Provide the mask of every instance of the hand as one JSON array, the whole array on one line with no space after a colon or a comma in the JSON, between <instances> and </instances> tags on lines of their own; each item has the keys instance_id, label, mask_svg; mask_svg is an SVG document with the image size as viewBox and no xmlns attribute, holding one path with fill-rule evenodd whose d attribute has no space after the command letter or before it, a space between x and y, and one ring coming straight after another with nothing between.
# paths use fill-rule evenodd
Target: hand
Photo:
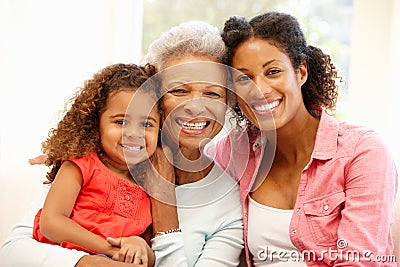
<instances>
[{"instance_id":1,"label":"hand","mask_svg":"<svg viewBox=\"0 0 400 267\"><path fill-rule=\"evenodd\" d=\"M174 185L175 185L175 172L173 164L170 163L173 162L173 154L171 150L168 146L164 146L163 148L159 147L157 147L155 153L150 157L150 161L154 169L152 170L157 172L158 176L164 179Z\"/></svg>"},{"instance_id":2,"label":"hand","mask_svg":"<svg viewBox=\"0 0 400 267\"><path fill-rule=\"evenodd\" d=\"M138 236L130 236L132 237L113 238L109 237L107 240L113 247L120 247L119 251L115 252L111 259L118 261L127 263L131 263L141 265L148 266L151 261L150 267L154 264L154 257L155 259L154 253L147 243L144 239Z\"/></svg>"},{"instance_id":3,"label":"hand","mask_svg":"<svg viewBox=\"0 0 400 267\"><path fill-rule=\"evenodd\" d=\"M146 173L148 174L144 182L143 181L143 186L148 195L149 195L153 198L163 202L175 205L176 201L175 196L175 171L174 167L171 163L173 157L171 150L167 147L162 148L157 146L156 152L150 157L150 164L151 162L150 170Z\"/></svg>"},{"instance_id":4,"label":"hand","mask_svg":"<svg viewBox=\"0 0 400 267\"><path fill-rule=\"evenodd\" d=\"M131 264L129 264L117 261L114 261L108 258L99 256L97 255L85 255L79 260L75 266L76 267L143 267L143 265Z\"/></svg>"},{"instance_id":5,"label":"hand","mask_svg":"<svg viewBox=\"0 0 400 267\"><path fill-rule=\"evenodd\" d=\"M48 155L40 155L36 157L28 160L31 165L37 165L44 164L45 160L46 162L47 156Z\"/></svg>"},{"instance_id":6,"label":"hand","mask_svg":"<svg viewBox=\"0 0 400 267\"><path fill-rule=\"evenodd\" d=\"M158 147L155 153L150 158L153 168L155 174L154 177L149 177L147 184L148 188L145 191L151 196L152 220L153 234L160 231L165 231L170 229L179 228L179 224L176 205L175 182L175 170L173 165L168 160L173 158L171 150L167 148L163 150Z\"/></svg>"}]
</instances>

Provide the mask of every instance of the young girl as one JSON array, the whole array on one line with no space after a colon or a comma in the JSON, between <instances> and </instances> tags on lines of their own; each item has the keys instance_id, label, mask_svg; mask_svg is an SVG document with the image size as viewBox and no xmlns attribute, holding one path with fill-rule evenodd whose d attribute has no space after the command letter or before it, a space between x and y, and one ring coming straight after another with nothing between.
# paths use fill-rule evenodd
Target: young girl
<instances>
[{"instance_id":1,"label":"young girl","mask_svg":"<svg viewBox=\"0 0 400 267\"><path fill-rule=\"evenodd\" d=\"M152 266L154 262L154 255L147 243L140 235L147 239L151 233L146 230L152 222L150 206L150 201L143 188L136 184L129 169L137 171L156 150L160 123L160 110L156 104L158 97L155 84L149 82L141 86L155 72L152 66L141 67L131 64L115 64L105 68L88 80L72 100L72 104L56 128L50 131L48 139L42 144L43 150L47 157L45 164L52 168L47 177L52 184L43 208L35 217L34 238L42 242L57 244L64 247L82 250L95 254L103 254L115 260ZM122 238L121 247L113 247L107 241L107 237ZM136 109L127 112L129 104Z\"/></svg>"}]
</instances>

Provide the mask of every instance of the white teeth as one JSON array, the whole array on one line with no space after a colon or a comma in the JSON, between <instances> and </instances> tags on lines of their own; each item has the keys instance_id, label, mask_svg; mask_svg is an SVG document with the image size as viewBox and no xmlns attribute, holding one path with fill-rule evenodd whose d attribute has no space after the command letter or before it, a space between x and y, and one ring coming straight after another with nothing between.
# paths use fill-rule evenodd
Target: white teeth
<instances>
[{"instance_id":1,"label":"white teeth","mask_svg":"<svg viewBox=\"0 0 400 267\"><path fill-rule=\"evenodd\" d=\"M134 151L139 151L144 147L140 146L134 146L122 145L123 148L127 150Z\"/></svg>"},{"instance_id":2,"label":"white teeth","mask_svg":"<svg viewBox=\"0 0 400 267\"><path fill-rule=\"evenodd\" d=\"M200 130L205 128L207 124L207 122L199 122L193 123L186 121L178 120L177 122L183 127L188 129L195 130Z\"/></svg>"},{"instance_id":3,"label":"white teeth","mask_svg":"<svg viewBox=\"0 0 400 267\"><path fill-rule=\"evenodd\" d=\"M269 103L265 105L253 106L253 108L257 111L268 111L274 108L279 105L280 101L276 101Z\"/></svg>"}]
</instances>

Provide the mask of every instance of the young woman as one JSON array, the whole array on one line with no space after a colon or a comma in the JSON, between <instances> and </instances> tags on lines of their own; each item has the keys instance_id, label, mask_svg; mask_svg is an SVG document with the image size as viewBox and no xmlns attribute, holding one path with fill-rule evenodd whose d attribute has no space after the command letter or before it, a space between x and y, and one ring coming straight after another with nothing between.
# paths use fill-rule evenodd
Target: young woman
<instances>
[{"instance_id":1,"label":"young woman","mask_svg":"<svg viewBox=\"0 0 400 267\"><path fill-rule=\"evenodd\" d=\"M395 262L381 262L382 257L392 254L391 226L393 221L393 209L397 186L397 171L388 150L374 131L355 125L337 121L327 113L334 109L337 98L337 71L330 58L318 48L308 45L297 20L291 15L274 12L269 12L255 17L249 21L243 18L233 17L226 21L222 36L228 48L228 64L238 70L231 73L238 100L238 106L249 122L247 130L235 130L212 149L217 161L226 168L230 166L242 166L244 157L249 163L240 169L227 168L240 182L244 218L245 244L248 266L373 266L396 266ZM241 140L249 138L251 144L246 147L240 142L231 140Z\"/></svg>"}]
</instances>

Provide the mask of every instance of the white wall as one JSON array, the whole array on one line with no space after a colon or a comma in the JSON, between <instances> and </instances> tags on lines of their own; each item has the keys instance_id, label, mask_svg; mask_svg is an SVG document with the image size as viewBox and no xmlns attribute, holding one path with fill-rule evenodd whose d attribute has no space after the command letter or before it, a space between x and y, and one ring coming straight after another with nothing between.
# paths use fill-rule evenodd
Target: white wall
<instances>
[{"instance_id":1,"label":"white wall","mask_svg":"<svg viewBox=\"0 0 400 267\"><path fill-rule=\"evenodd\" d=\"M48 130L56 123L57 114L63 107L65 99L70 97L73 91L95 72L109 64L119 62L129 62L140 63L143 0L72 0L64 1L42 0L0 0L0 114L1 118L0 137L0 212L1 216L0 231L0 243L5 238L12 224L16 222L27 208L31 200L39 191L41 184L45 179L46 168L42 166L29 166L28 158L40 154L40 145L47 135Z\"/></svg>"},{"instance_id":2,"label":"white wall","mask_svg":"<svg viewBox=\"0 0 400 267\"><path fill-rule=\"evenodd\" d=\"M348 85L349 91L349 97L347 103L347 119L370 127L378 131L390 147L399 164L400 162L400 144L398 136L400 118L400 92L399 81L400 69L399 65L400 59L400 27L399 23L400 9L400 0L385 0L381 1L371 0L354 0L354 15L352 32L351 49L350 69Z\"/></svg>"},{"instance_id":3,"label":"white wall","mask_svg":"<svg viewBox=\"0 0 400 267\"><path fill-rule=\"evenodd\" d=\"M354 0L352 38L349 80L348 86L349 90L346 119L372 128L378 131L391 150L395 158L398 170L400 166L400 141L399 137L400 123L400 89L399 85L400 73L400 0L385 0L381 1L371 0ZM395 207L395 221L393 227L393 239L395 247L394 252L396 258L400 258L400 194L398 194L397 203Z\"/></svg>"}]
</instances>

